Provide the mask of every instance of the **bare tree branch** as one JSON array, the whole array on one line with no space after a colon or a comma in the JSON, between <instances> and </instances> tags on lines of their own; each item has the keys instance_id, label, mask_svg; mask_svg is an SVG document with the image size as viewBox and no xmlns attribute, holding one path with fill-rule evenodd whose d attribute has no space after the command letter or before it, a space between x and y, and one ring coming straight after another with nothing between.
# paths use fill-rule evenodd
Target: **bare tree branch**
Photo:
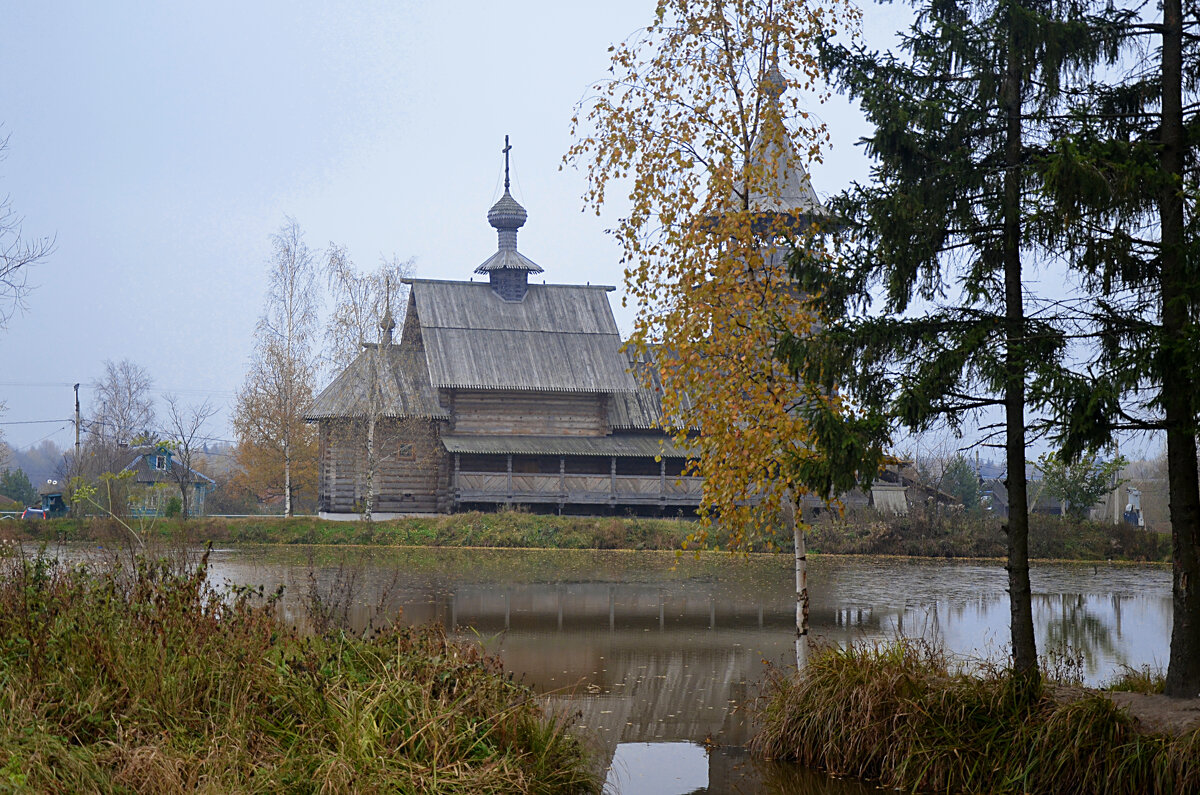
<instances>
[{"instance_id":1,"label":"bare tree branch","mask_svg":"<svg viewBox=\"0 0 1200 795\"><path fill-rule=\"evenodd\" d=\"M203 438L201 432L207 421L218 412L208 399L201 404L184 406L176 394L168 394L164 396L168 408L167 426L163 435L172 447L178 466L172 465L168 471L180 490L182 511L182 517L186 519L191 515L191 496L195 470L193 466L197 442Z\"/></svg>"},{"instance_id":2,"label":"bare tree branch","mask_svg":"<svg viewBox=\"0 0 1200 795\"><path fill-rule=\"evenodd\" d=\"M13 210L9 195L4 195L0 200L0 330L4 330L12 317L25 308L24 299L33 286L28 281L30 269L48 257L56 247L54 237L28 238L22 235L22 218ZM4 135L0 140L0 163L4 160L10 136Z\"/></svg>"}]
</instances>

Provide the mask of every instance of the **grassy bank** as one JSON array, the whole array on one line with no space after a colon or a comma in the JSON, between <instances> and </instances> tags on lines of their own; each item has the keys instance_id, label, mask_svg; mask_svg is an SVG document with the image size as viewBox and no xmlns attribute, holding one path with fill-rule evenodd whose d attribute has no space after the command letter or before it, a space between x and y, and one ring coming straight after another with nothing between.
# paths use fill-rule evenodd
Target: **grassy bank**
<instances>
[{"instance_id":1,"label":"grassy bank","mask_svg":"<svg viewBox=\"0 0 1200 795\"><path fill-rule=\"evenodd\" d=\"M951 670L943 656L925 646L904 642L884 647L825 651L815 656L804 675L781 676L771 682L760 712L760 727L753 750L771 758L792 760L839 774L867 779L902 791L1018 793L1192 793L1200 791L1200 728L1179 736L1141 733L1129 715L1100 693L1071 689L1065 698L1061 689L1046 685L1032 700L1018 697L1019 688L1006 670L967 675Z\"/></svg>"},{"instance_id":2,"label":"grassy bank","mask_svg":"<svg viewBox=\"0 0 1200 795\"><path fill-rule=\"evenodd\" d=\"M326 791L477 792L565 792L597 790L598 782L578 741L559 723L546 718L531 692L504 674L499 663L472 645L448 641L439 628L374 630L366 639L339 633L300 638L276 619L272 599L245 590L233 595L216 592L205 583L203 564L188 571L163 563L97 574L38 558L7 557L0 566L0 790L36 792L322 792Z\"/></svg>"},{"instance_id":3,"label":"grassy bank","mask_svg":"<svg viewBox=\"0 0 1200 795\"><path fill-rule=\"evenodd\" d=\"M628 517L587 517L532 514L520 511L501 511L493 513L470 512L434 517L415 517L383 522L334 522L311 517L202 518L188 521L159 519L138 528L150 537L193 542L276 544L378 545L407 546L588 549L674 550L699 526L693 521ZM861 512L842 519L818 518L808 533L809 552L832 554L889 555L953 558L1001 558L1007 547L999 518L977 518L959 513L932 515L918 509L901 518ZM1089 522L1071 523L1054 517L1034 515L1030 535L1030 555L1036 559L1166 561L1171 551L1168 537L1125 526ZM35 541L75 541L118 542L130 536L116 521L96 518L63 519L0 522L0 536ZM792 537L781 535L766 540L783 552L791 552ZM711 538L719 548L724 541L718 529Z\"/></svg>"},{"instance_id":4,"label":"grassy bank","mask_svg":"<svg viewBox=\"0 0 1200 795\"><path fill-rule=\"evenodd\" d=\"M532 514L518 511L502 511L493 513L470 512L432 517L416 517L374 523L325 521L315 517L290 517L200 518L192 520L160 519L137 528L154 537L222 543L319 544L523 548L677 550L685 537L697 527L693 521L611 517L582 517ZM0 534L36 541L110 541L128 537L128 532L113 520L95 518L65 519L0 522Z\"/></svg>"},{"instance_id":5,"label":"grassy bank","mask_svg":"<svg viewBox=\"0 0 1200 795\"><path fill-rule=\"evenodd\" d=\"M808 550L828 554L895 555L922 557L947 557L999 558L1006 556L1006 541L1000 517L976 517L960 512L936 513L915 507L907 516L885 516L864 511L843 519L818 519L808 534ZM1045 560L1086 560L1169 561L1171 549L1169 536L1129 526L1088 521L1075 522L1048 515L1032 514L1029 536L1030 557Z\"/></svg>"}]
</instances>

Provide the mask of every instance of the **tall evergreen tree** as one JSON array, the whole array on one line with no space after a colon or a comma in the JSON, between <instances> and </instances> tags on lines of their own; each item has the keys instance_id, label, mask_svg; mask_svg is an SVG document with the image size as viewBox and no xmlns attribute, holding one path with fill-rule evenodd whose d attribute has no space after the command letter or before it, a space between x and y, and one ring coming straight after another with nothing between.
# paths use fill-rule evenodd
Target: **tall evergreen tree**
<instances>
[{"instance_id":1,"label":"tall evergreen tree","mask_svg":"<svg viewBox=\"0 0 1200 795\"><path fill-rule=\"evenodd\" d=\"M1044 161L1045 187L1053 208L1047 217L1061 220L1059 245L1068 252L1095 304L1089 318L1097 342L1088 374L1064 382L1061 391L1064 451L1070 458L1106 443L1121 430L1165 430L1174 561L1173 590L1174 612L1166 692L1179 698L1200 696L1200 480L1197 469L1197 419L1200 412L1200 220L1197 216L1200 157L1200 8L1174 0L1162 0L1159 20L1141 19L1142 4L1126 11L1112 33L1125 45L1124 71L1106 73L1103 80L1079 87L1072 114L1058 133L1054 156Z\"/></svg>"},{"instance_id":2,"label":"tall evergreen tree","mask_svg":"<svg viewBox=\"0 0 1200 795\"><path fill-rule=\"evenodd\" d=\"M925 3L902 45L907 57L830 47L827 58L843 89L858 100L877 131L864 142L875 161L872 185L855 186L835 203L855 247L844 255L847 271L830 275L796 258L794 270L802 285L827 295L826 328L808 340L791 338L779 349L803 377L835 380L862 404L876 407L911 429L924 429L942 420L957 428L967 417L991 409L1002 411L1010 510L1006 531L1014 669L1036 683L1037 661L1030 597L1026 466L1027 404L1039 404L1062 363L1067 341L1060 326L1029 313L1024 258L1043 238L1033 193L1040 137L1047 119L1059 104L1062 73L1094 62L1106 52L1085 7L1071 0L952 0ZM861 314L869 287L883 287L883 311Z\"/></svg>"},{"instance_id":3,"label":"tall evergreen tree","mask_svg":"<svg viewBox=\"0 0 1200 795\"><path fill-rule=\"evenodd\" d=\"M38 493L22 469L12 470L5 469L0 476L0 494L14 500L24 506L34 506L38 501Z\"/></svg>"}]
</instances>

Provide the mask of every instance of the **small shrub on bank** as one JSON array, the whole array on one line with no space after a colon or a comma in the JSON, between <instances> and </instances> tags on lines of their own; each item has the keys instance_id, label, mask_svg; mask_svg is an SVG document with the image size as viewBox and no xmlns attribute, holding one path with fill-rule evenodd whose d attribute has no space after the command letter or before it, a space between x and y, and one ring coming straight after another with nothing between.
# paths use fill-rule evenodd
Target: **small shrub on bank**
<instances>
[{"instance_id":1,"label":"small shrub on bank","mask_svg":"<svg viewBox=\"0 0 1200 795\"><path fill-rule=\"evenodd\" d=\"M1048 686L1031 695L1009 671L993 670L971 675L952 670L943 654L926 644L901 641L889 645L827 650L815 655L802 675L779 676L772 680L760 712L760 729L753 742L753 751L771 758L792 760L841 775L863 778L903 791L1084 794L1099 793L1192 793L1200 791L1200 728L1178 738L1140 733L1129 716L1101 694L1087 692L1066 702L1057 700Z\"/></svg>"},{"instance_id":2,"label":"small shrub on bank","mask_svg":"<svg viewBox=\"0 0 1200 795\"><path fill-rule=\"evenodd\" d=\"M1165 690L1165 676L1162 671L1153 669L1148 666L1137 668L1125 667L1122 673L1106 686L1107 690L1118 692L1129 692L1145 694L1162 694Z\"/></svg>"},{"instance_id":3,"label":"small shrub on bank","mask_svg":"<svg viewBox=\"0 0 1200 795\"><path fill-rule=\"evenodd\" d=\"M359 639L340 632L300 638L277 619L272 598L244 589L226 595L208 586L204 561L192 570L141 559L133 570L96 573L39 556L30 559L13 555L0 564L0 789L67 792L297 791L568 792L598 788L578 741L542 712L530 691L503 674L499 662L472 645L449 641L439 627L393 628Z\"/></svg>"}]
</instances>

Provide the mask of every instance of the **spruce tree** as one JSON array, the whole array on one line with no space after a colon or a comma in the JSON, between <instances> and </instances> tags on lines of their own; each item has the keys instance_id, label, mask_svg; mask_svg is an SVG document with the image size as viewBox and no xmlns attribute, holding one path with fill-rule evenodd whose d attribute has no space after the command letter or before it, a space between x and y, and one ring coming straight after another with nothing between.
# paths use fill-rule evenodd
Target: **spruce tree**
<instances>
[{"instance_id":1,"label":"spruce tree","mask_svg":"<svg viewBox=\"0 0 1200 795\"><path fill-rule=\"evenodd\" d=\"M924 3L912 30L903 38L904 57L830 46L826 55L842 89L856 99L876 129L864 142L874 160L872 184L857 185L833 203L853 243L843 254L843 270L830 274L797 257L793 270L804 289L821 291L826 303L826 328L809 339L789 339L779 349L801 375L834 380L861 405L874 407L910 429L922 430L942 420L957 428L971 416L997 409L1004 418L993 430L1004 438L1010 503L1007 562L1014 670L1029 684L1039 681L1029 582L1026 456L1029 405L1039 405L1060 377L1068 339L1060 324L1030 313L1025 258L1044 241L1035 186L1046 122L1060 106L1062 74L1093 64L1107 54L1100 27L1085 6L1070 0L954 0ZM883 291L882 311L862 312L871 288Z\"/></svg>"},{"instance_id":2,"label":"spruce tree","mask_svg":"<svg viewBox=\"0 0 1200 795\"><path fill-rule=\"evenodd\" d=\"M1063 452L1071 458L1108 443L1120 430L1165 431L1173 547L1173 622L1166 692L1179 698L1200 696L1200 480L1197 469L1197 418L1200 413L1200 247L1197 243L1200 140L1199 88L1196 77L1200 72L1200 10L1176 0L1162 0L1159 20L1141 19L1142 4L1126 11L1110 33L1125 46L1122 67L1077 88L1071 114L1062 120L1052 155L1043 162L1044 188L1052 210L1046 217L1060 221L1058 243L1069 256L1091 298L1085 313L1094 338L1094 356L1085 375L1062 382L1057 402L1063 416Z\"/></svg>"},{"instance_id":3,"label":"spruce tree","mask_svg":"<svg viewBox=\"0 0 1200 795\"><path fill-rule=\"evenodd\" d=\"M38 504L38 493L21 468L14 470L4 470L0 477L0 494L9 498L25 506L32 506Z\"/></svg>"}]
</instances>

